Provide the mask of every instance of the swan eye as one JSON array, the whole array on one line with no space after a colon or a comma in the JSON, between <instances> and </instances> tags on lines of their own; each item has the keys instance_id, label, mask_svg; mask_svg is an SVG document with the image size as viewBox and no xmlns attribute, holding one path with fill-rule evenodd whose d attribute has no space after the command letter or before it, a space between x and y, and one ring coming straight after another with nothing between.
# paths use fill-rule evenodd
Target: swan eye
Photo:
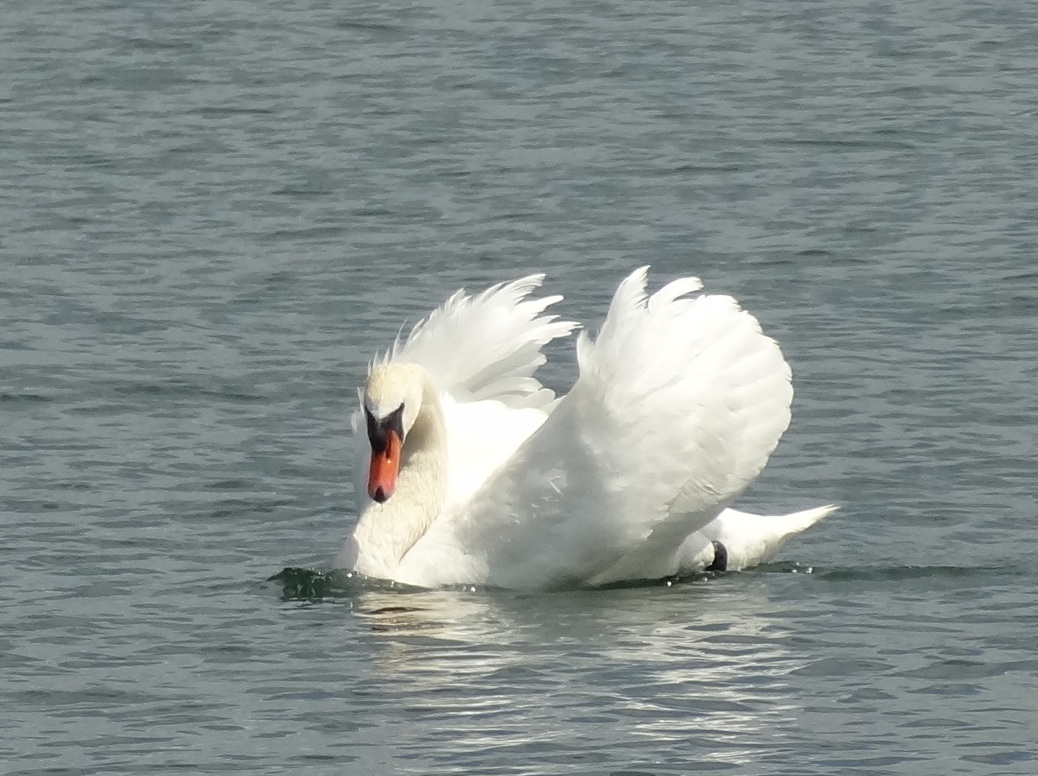
<instances>
[{"instance_id":1,"label":"swan eye","mask_svg":"<svg viewBox=\"0 0 1038 776\"><path fill-rule=\"evenodd\" d=\"M403 404L380 420L375 418L371 412L365 407L365 414L369 440L373 453L383 453L389 448L389 433L393 431L402 442L404 437L403 420L404 405Z\"/></svg>"}]
</instances>

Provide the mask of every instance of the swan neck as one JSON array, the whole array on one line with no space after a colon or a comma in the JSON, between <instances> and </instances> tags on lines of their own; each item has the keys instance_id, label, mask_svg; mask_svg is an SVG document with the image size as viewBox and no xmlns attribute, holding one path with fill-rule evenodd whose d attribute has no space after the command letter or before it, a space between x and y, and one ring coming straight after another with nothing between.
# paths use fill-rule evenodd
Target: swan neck
<instances>
[{"instance_id":1,"label":"swan neck","mask_svg":"<svg viewBox=\"0 0 1038 776\"><path fill-rule=\"evenodd\" d=\"M446 496L447 471L445 422L437 390L427 374L421 369L422 392L421 405L414 422L405 437L396 489L392 497L382 504L371 502L360 516L354 534L357 557L354 568L365 575L380 578L393 578L393 572L407 553L426 532L438 515Z\"/></svg>"}]
</instances>

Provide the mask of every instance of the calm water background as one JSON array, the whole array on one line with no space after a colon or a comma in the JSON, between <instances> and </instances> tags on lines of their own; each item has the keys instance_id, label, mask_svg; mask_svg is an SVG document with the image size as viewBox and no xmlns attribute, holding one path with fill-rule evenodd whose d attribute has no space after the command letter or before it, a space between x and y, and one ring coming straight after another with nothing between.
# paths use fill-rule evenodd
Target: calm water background
<instances>
[{"instance_id":1,"label":"calm water background","mask_svg":"<svg viewBox=\"0 0 1038 776\"><path fill-rule=\"evenodd\" d=\"M1038 343L1038 8L1027 2L525 2L311 3L4 0L0 34L0 768L5 774L662 774L1038 774L1038 563L1035 558ZM549 594L326 588L313 573L268 582L283 567L326 569L353 518L346 419L369 355L449 293L545 269L567 315L596 325L620 276L646 262L659 282L687 272L742 300L784 346L798 385L793 426L743 506L784 510L840 501L843 511L787 548L779 562L752 572L650 587ZM544 377L564 389L574 372L567 347Z\"/></svg>"}]
</instances>

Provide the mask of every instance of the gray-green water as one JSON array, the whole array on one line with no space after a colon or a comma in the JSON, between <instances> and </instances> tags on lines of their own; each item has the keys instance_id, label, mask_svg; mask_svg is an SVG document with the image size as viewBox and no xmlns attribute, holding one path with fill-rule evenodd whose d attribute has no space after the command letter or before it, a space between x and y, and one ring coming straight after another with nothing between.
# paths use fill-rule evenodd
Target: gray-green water
<instances>
[{"instance_id":1,"label":"gray-green water","mask_svg":"<svg viewBox=\"0 0 1038 776\"><path fill-rule=\"evenodd\" d=\"M1033 51L1038 12L1031 3L512 2L456 3L4 2L0 27L0 759L4 774L662 774L1033 774L1038 771L1038 616L1035 579L1038 340L1038 62ZM741 299L784 346L798 386L793 426L743 507L789 510L838 500L845 508L762 569L677 584L537 595L354 587L283 567L326 570L353 517L346 418L369 355L449 293L545 269L565 315L596 324L618 279L644 262L659 280L690 273ZM574 373L565 347L544 376L563 389Z\"/></svg>"}]
</instances>

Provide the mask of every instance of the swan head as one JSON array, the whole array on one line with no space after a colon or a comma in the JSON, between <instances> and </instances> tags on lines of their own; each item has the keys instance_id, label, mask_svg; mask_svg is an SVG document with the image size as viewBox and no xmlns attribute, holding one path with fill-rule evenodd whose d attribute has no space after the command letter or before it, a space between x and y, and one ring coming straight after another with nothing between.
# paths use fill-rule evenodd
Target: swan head
<instances>
[{"instance_id":1,"label":"swan head","mask_svg":"<svg viewBox=\"0 0 1038 776\"><path fill-rule=\"evenodd\" d=\"M371 451L368 485L368 494L375 502L384 503L393 495L398 477L404 441L414 424L422 405L424 374L420 367L410 364L388 363L374 366L370 371L363 394L363 409Z\"/></svg>"}]
</instances>

